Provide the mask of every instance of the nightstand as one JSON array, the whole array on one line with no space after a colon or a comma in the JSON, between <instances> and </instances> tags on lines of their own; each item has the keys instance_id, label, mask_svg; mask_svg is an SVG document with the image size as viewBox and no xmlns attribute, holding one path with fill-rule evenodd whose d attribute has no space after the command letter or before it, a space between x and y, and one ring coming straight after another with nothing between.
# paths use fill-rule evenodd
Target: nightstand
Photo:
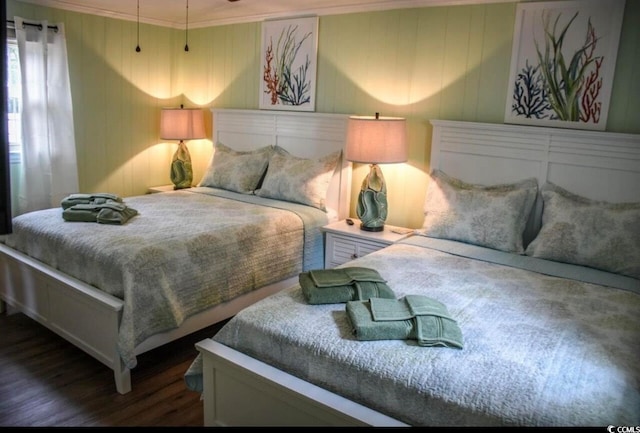
<instances>
[{"instance_id":1,"label":"nightstand","mask_svg":"<svg viewBox=\"0 0 640 433\"><path fill-rule=\"evenodd\" d=\"M408 236L414 230L395 226L385 225L384 230L379 232L373 232L365 231L360 229L360 220L352 218L354 225L348 225L345 219L323 227L322 229L325 234L325 268L333 268L348 261L361 257L385 247Z\"/></svg>"},{"instance_id":2,"label":"nightstand","mask_svg":"<svg viewBox=\"0 0 640 433\"><path fill-rule=\"evenodd\" d=\"M163 185L159 186L149 187L147 193L159 193L163 192L174 191L174 187L173 183L168 185Z\"/></svg>"}]
</instances>

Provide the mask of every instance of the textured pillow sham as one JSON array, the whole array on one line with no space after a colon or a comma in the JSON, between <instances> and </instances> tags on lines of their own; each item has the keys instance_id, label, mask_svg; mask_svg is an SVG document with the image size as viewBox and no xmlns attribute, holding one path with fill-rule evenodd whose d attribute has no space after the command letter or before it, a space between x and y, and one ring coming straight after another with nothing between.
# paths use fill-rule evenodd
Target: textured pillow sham
<instances>
[{"instance_id":1,"label":"textured pillow sham","mask_svg":"<svg viewBox=\"0 0 640 433\"><path fill-rule=\"evenodd\" d=\"M214 153L211 162L206 172L198 186L205 186L219 188L241 193L251 193L259 187L259 184L265 173L270 157L273 152L273 146L265 146L255 150L249 151L237 151L221 143L216 143Z\"/></svg>"},{"instance_id":2,"label":"textured pillow sham","mask_svg":"<svg viewBox=\"0 0 640 433\"><path fill-rule=\"evenodd\" d=\"M640 203L613 203L591 200L568 191L552 183L547 183L541 189L543 203L542 226L537 236L527 247L526 254L534 257L590 267L640 279Z\"/></svg>"},{"instance_id":3,"label":"textured pillow sham","mask_svg":"<svg viewBox=\"0 0 640 433\"><path fill-rule=\"evenodd\" d=\"M430 237L453 240L482 246L498 250L520 254L524 254L523 233L537 195L537 182L535 178L526 179L516 183L485 186L467 183L450 176L439 170L435 169L431 172L424 205L424 221L421 229L416 230L417 234Z\"/></svg>"},{"instance_id":4,"label":"textured pillow sham","mask_svg":"<svg viewBox=\"0 0 640 433\"><path fill-rule=\"evenodd\" d=\"M260 189L255 192L257 196L298 203L314 207L326 211L326 197L330 181L342 152L338 151L326 155L318 159L307 159L294 156L290 154L283 148L276 146L269 162L267 172Z\"/></svg>"}]
</instances>

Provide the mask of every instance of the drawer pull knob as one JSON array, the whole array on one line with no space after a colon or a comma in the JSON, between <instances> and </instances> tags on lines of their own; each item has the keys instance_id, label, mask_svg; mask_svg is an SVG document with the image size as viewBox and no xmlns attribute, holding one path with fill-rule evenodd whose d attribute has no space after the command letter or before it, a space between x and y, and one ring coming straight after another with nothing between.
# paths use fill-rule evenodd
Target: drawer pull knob
<instances>
[{"instance_id":1,"label":"drawer pull knob","mask_svg":"<svg viewBox=\"0 0 640 433\"><path fill-rule=\"evenodd\" d=\"M358 255L357 254L353 254L352 253L351 258L354 259L358 258Z\"/></svg>"}]
</instances>

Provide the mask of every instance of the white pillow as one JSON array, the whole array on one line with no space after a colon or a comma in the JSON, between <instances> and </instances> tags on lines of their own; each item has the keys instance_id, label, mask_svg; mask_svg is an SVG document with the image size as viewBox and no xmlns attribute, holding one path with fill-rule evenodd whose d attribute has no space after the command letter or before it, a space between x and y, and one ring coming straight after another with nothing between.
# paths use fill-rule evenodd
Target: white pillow
<instances>
[{"instance_id":1,"label":"white pillow","mask_svg":"<svg viewBox=\"0 0 640 433\"><path fill-rule=\"evenodd\" d=\"M535 178L526 179L516 183L495 185L490 186L470 184L450 176L435 168L431 173L424 204L424 220L422 228L415 232L420 235L431 237L454 240L518 254L524 253L523 240L523 233L537 194L537 182Z\"/></svg>"},{"instance_id":2,"label":"white pillow","mask_svg":"<svg viewBox=\"0 0 640 433\"><path fill-rule=\"evenodd\" d=\"M267 167L270 157L273 152L273 146L267 146L251 151L237 151L221 143L217 143L214 148L214 153L208 168L198 186L206 186L224 189L242 193L251 193L258 188Z\"/></svg>"},{"instance_id":3,"label":"white pillow","mask_svg":"<svg viewBox=\"0 0 640 433\"><path fill-rule=\"evenodd\" d=\"M284 149L276 146L268 165L267 172L260 189L256 191L256 195L263 197L309 205L326 211L326 200L327 192L330 181L341 155L341 151L334 152L317 159L309 159L297 157L290 154Z\"/></svg>"},{"instance_id":4,"label":"white pillow","mask_svg":"<svg viewBox=\"0 0 640 433\"><path fill-rule=\"evenodd\" d=\"M612 203L591 200L572 193L552 183L547 183L541 190L543 202L542 226L537 236L527 247L526 254L534 257L591 267L640 279L640 203Z\"/></svg>"}]
</instances>

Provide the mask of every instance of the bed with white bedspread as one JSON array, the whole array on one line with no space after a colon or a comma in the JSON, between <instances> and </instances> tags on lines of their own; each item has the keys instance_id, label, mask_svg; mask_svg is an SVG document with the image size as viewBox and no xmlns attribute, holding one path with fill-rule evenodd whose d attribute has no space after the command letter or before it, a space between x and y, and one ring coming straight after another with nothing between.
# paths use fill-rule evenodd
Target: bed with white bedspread
<instances>
[{"instance_id":1,"label":"bed with white bedspread","mask_svg":"<svg viewBox=\"0 0 640 433\"><path fill-rule=\"evenodd\" d=\"M548 426L640 425L640 136L465 122L433 121L432 170L424 206L425 224L407 239L340 266L375 268L400 300L409 295L427 296L444 304L462 332L463 348L423 347L412 338L364 341L358 338L357 328L343 304L310 305L299 285L268 297L236 314L216 335L197 344L200 354L187 373L188 383L196 384L194 370L201 372L205 425Z\"/></svg>"},{"instance_id":2,"label":"bed with white bedspread","mask_svg":"<svg viewBox=\"0 0 640 433\"><path fill-rule=\"evenodd\" d=\"M321 227L336 218L346 216L348 202L344 199L350 177L350 165L341 158L346 126L346 115L267 113L253 110L214 110L214 149L213 160L198 187L124 198L124 203L138 213L123 224L102 224L95 222L71 222L63 220L61 207L23 214L13 219L13 233L4 237L0 243L0 296L3 302L42 323L113 369L117 390L122 394L131 390L130 371L136 364L136 355L227 318L259 299L291 285L301 270L322 266L324 254ZM291 174L290 165L305 167L299 175Z\"/></svg>"}]
</instances>

